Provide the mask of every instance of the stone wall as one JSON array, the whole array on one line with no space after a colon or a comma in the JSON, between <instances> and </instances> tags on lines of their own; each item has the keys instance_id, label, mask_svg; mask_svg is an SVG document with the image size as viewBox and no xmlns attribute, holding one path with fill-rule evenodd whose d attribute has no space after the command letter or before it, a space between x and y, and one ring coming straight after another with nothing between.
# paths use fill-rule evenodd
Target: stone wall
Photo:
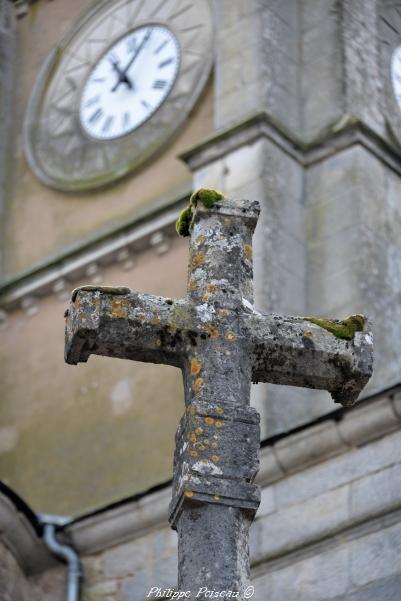
<instances>
[{"instance_id":1,"label":"stone wall","mask_svg":"<svg viewBox=\"0 0 401 601\"><path fill-rule=\"evenodd\" d=\"M262 501L251 531L251 554L252 576L257 601L371 601L397 601L401 582L400 554L401 514L401 393L395 390L391 395L380 396L349 411L339 410L327 419L271 442L263 447L261 454L261 467L258 480L262 486ZM83 599L87 601L144 601L151 587L167 588L176 586L177 562L176 534L167 526L167 507L170 497L170 488L76 520L65 529L82 557L85 571ZM58 601L54 584L60 576L60 567L43 573L35 581L45 589L53 583L49 593L43 592L42 601Z\"/></svg>"}]
</instances>

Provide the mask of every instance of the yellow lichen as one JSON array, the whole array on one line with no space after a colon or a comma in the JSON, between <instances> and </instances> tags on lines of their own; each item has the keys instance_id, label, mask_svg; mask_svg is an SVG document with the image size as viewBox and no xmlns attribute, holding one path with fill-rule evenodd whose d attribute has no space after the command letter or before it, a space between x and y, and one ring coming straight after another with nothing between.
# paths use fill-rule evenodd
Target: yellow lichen
<instances>
[{"instance_id":1,"label":"yellow lichen","mask_svg":"<svg viewBox=\"0 0 401 601\"><path fill-rule=\"evenodd\" d=\"M223 422L222 422L218 420L215 423L216 428L222 428L223 426Z\"/></svg>"},{"instance_id":2,"label":"yellow lichen","mask_svg":"<svg viewBox=\"0 0 401 601\"><path fill-rule=\"evenodd\" d=\"M219 333L217 329L216 330L212 324L208 324L207 327L208 335L209 333L210 338L215 339L219 337Z\"/></svg>"},{"instance_id":3,"label":"yellow lichen","mask_svg":"<svg viewBox=\"0 0 401 601\"><path fill-rule=\"evenodd\" d=\"M199 377L195 380L195 381L193 385L193 389L195 393L199 393L204 383L203 379Z\"/></svg>"},{"instance_id":4,"label":"yellow lichen","mask_svg":"<svg viewBox=\"0 0 401 601\"><path fill-rule=\"evenodd\" d=\"M192 457L197 457L198 453L196 452L198 451L192 450L191 449L190 454Z\"/></svg>"},{"instance_id":5,"label":"yellow lichen","mask_svg":"<svg viewBox=\"0 0 401 601\"><path fill-rule=\"evenodd\" d=\"M190 440L192 443L196 443L197 439L195 434L193 432L190 436Z\"/></svg>"},{"instance_id":6,"label":"yellow lichen","mask_svg":"<svg viewBox=\"0 0 401 601\"><path fill-rule=\"evenodd\" d=\"M207 416L209 417L205 417L205 423L208 425L213 425L215 420L214 419L214 418Z\"/></svg>"},{"instance_id":7,"label":"yellow lichen","mask_svg":"<svg viewBox=\"0 0 401 601\"><path fill-rule=\"evenodd\" d=\"M216 463L220 460L220 456L218 455L212 455L211 460L212 458L212 461Z\"/></svg>"},{"instance_id":8,"label":"yellow lichen","mask_svg":"<svg viewBox=\"0 0 401 601\"><path fill-rule=\"evenodd\" d=\"M112 300L111 303L112 309L111 313L111 317L112 319L121 318L126 318L127 316L127 310L126 306L122 306L121 302L116 300Z\"/></svg>"},{"instance_id":9,"label":"yellow lichen","mask_svg":"<svg viewBox=\"0 0 401 601\"><path fill-rule=\"evenodd\" d=\"M161 340L162 339L158 338L156 340L156 346L160 347L162 343L161 344Z\"/></svg>"},{"instance_id":10,"label":"yellow lichen","mask_svg":"<svg viewBox=\"0 0 401 601\"><path fill-rule=\"evenodd\" d=\"M216 285L211 283L210 282L207 286L207 291L211 294L212 294L216 293L217 289Z\"/></svg>"},{"instance_id":11,"label":"yellow lichen","mask_svg":"<svg viewBox=\"0 0 401 601\"><path fill-rule=\"evenodd\" d=\"M230 331L225 334L225 339L231 342L235 341L237 340L237 336L234 332Z\"/></svg>"},{"instance_id":12,"label":"yellow lichen","mask_svg":"<svg viewBox=\"0 0 401 601\"><path fill-rule=\"evenodd\" d=\"M216 407L216 413L219 413L217 414L222 415L224 413L224 409L220 407Z\"/></svg>"},{"instance_id":13,"label":"yellow lichen","mask_svg":"<svg viewBox=\"0 0 401 601\"><path fill-rule=\"evenodd\" d=\"M204 439L203 440L204 445L208 446L210 443L209 439L206 438Z\"/></svg>"},{"instance_id":14,"label":"yellow lichen","mask_svg":"<svg viewBox=\"0 0 401 601\"><path fill-rule=\"evenodd\" d=\"M220 500L220 496L219 495L215 495L214 494L213 499L217 501Z\"/></svg>"},{"instance_id":15,"label":"yellow lichen","mask_svg":"<svg viewBox=\"0 0 401 601\"><path fill-rule=\"evenodd\" d=\"M244 251L245 255L249 258L252 258L253 252L252 248L249 244L245 244L244 247Z\"/></svg>"},{"instance_id":16,"label":"yellow lichen","mask_svg":"<svg viewBox=\"0 0 401 601\"><path fill-rule=\"evenodd\" d=\"M198 253L196 254L195 254L192 260L192 264L193 268L194 268L198 267L201 263L203 258L203 254L202 253Z\"/></svg>"},{"instance_id":17,"label":"yellow lichen","mask_svg":"<svg viewBox=\"0 0 401 601\"><path fill-rule=\"evenodd\" d=\"M199 436L200 435L203 433L203 429L200 427L198 427L197 429L196 427L195 434Z\"/></svg>"},{"instance_id":18,"label":"yellow lichen","mask_svg":"<svg viewBox=\"0 0 401 601\"><path fill-rule=\"evenodd\" d=\"M212 442L211 447L214 448L218 448L218 443L214 442Z\"/></svg>"},{"instance_id":19,"label":"yellow lichen","mask_svg":"<svg viewBox=\"0 0 401 601\"><path fill-rule=\"evenodd\" d=\"M195 241L198 245L202 244L205 240L205 236L201 235L197 237Z\"/></svg>"},{"instance_id":20,"label":"yellow lichen","mask_svg":"<svg viewBox=\"0 0 401 601\"><path fill-rule=\"evenodd\" d=\"M184 492L184 496L189 497L193 497L193 493L194 494L192 490L187 490Z\"/></svg>"},{"instance_id":21,"label":"yellow lichen","mask_svg":"<svg viewBox=\"0 0 401 601\"><path fill-rule=\"evenodd\" d=\"M195 358L194 357L191 361L191 374L193 375L197 375L200 373L202 366L201 368L201 363Z\"/></svg>"}]
</instances>

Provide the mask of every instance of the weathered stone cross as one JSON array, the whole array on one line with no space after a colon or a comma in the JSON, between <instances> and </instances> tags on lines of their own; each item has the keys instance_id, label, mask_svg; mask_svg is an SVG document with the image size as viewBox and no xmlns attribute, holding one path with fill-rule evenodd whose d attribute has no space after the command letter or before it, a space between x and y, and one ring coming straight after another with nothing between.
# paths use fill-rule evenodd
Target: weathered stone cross
<instances>
[{"instance_id":1,"label":"weathered stone cross","mask_svg":"<svg viewBox=\"0 0 401 601\"><path fill-rule=\"evenodd\" d=\"M178 531L179 551L179 590L196 592L202 587L217 591L238 591L238 598L242 599L249 580L248 530L260 501L259 489L253 482L258 469L259 415L249 404L251 382L268 382L329 390L335 401L351 406L372 373L372 344L369 332L359 331L348 341L305 319L261 314L253 309L252 254L252 236L259 214L259 203L222 199L209 209L199 202L191 215L190 252L187 298L176 300L136 293L126 288L99 288L88 286L74 291L66 325L66 361L71 364L85 361L93 354L171 365L181 368L184 381L186 410L177 432L170 523Z\"/></svg>"}]
</instances>

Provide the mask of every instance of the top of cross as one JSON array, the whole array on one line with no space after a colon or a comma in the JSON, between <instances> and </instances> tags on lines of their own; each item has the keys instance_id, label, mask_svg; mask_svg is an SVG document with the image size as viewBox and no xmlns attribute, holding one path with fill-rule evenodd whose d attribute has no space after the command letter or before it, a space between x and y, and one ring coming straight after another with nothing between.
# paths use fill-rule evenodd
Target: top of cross
<instances>
[{"instance_id":1,"label":"top of cross","mask_svg":"<svg viewBox=\"0 0 401 601\"><path fill-rule=\"evenodd\" d=\"M190 230L190 253L187 298L175 300L133 292L125 288L83 287L74 291L66 326L66 361L73 364L87 360L90 353L174 365L189 373L186 398L198 395L209 398L229 393L235 383L241 388L242 402L248 403L248 384L244 387L244 377L249 380L325 389L329 391L337 402L347 405L354 403L372 373L372 339L369 332L359 331L364 324L351 331L352 340L341 339L315 319L262 314L253 309L252 256L251 238L259 213L259 203L241 200L220 199L207 208L200 202L191 208Z\"/></svg>"}]
</instances>

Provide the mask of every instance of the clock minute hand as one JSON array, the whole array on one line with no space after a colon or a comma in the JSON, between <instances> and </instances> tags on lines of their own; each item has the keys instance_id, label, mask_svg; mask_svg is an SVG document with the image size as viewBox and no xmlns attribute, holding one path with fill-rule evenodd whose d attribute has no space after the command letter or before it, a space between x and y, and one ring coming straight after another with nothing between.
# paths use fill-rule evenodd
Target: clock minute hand
<instances>
[{"instance_id":1,"label":"clock minute hand","mask_svg":"<svg viewBox=\"0 0 401 601\"><path fill-rule=\"evenodd\" d=\"M143 38L140 44L136 50L126 66L122 71L125 77L127 73L127 72L130 68L145 45L149 39L153 29L149 29Z\"/></svg>"}]
</instances>

